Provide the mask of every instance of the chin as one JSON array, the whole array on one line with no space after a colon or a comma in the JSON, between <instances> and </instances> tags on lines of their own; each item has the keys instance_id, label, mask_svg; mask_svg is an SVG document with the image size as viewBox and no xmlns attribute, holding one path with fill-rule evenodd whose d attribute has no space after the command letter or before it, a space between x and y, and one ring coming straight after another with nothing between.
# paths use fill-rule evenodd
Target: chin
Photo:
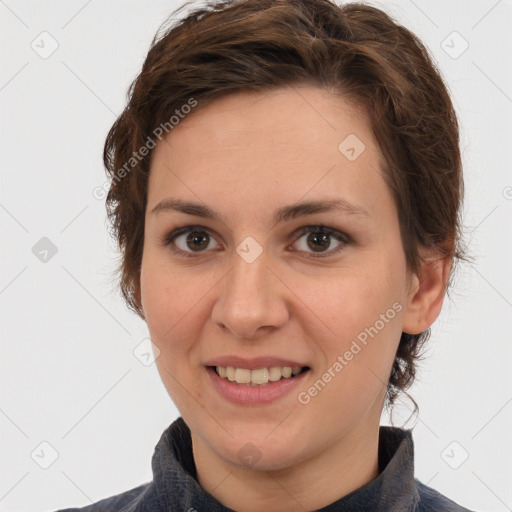
<instances>
[{"instance_id":1,"label":"chin","mask_svg":"<svg viewBox=\"0 0 512 512\"><path fill-rule=\"evenodd\" d=\"M307 458L304 452L305 442L308 437L305 433L301 434L297 424L291 427L282 425L276 428L276 422L271 423L266 421L260 425L248 422L244 424L240 423L236 428L237 434L233 429L229 429L230 435L220 428L203 438L215 453L229 463L243 469L263 471L273 471L285 469ZM219 429L222 431L221 437L217 436Z\"/></svg>"},{"instance_id":2,"label":"chin","mask_svg":"<svg viewBox=\"0 0 512 512\"><path fill-rule=\"evenodd\" d=\"M232 446L226 447L226 451L220 455L230 464L235 466L241 469L255 471L277 471L286 469L298 463L301 459L300 454L293 451L297 448L297 443L294 446L287 443L280 443L279 450L273 445L259 443L257 444L249 441L237 443L234 451Z\"/></svg>"}]
</instances>

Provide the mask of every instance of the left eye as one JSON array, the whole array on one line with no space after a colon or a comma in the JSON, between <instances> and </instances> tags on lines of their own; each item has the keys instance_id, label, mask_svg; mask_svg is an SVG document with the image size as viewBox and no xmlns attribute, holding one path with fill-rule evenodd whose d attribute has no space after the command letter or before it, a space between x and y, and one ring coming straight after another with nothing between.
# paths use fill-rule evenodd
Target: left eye
<instances>
[{"instance_id":1,"label":"left eye","mask_svg":"<svg viewBox=\"0 0 512 512\"><path fill-rule=\"evenodd\" d=\"M299 245L298 251L307 252L311 249L310 255L314 257L323 257L331 254L340 252L346 244L351 243L351 238L347 235L331 227L317 225L300 228L299 233L299 237L295 243ZM206 228L189 226L183 228L177 229L164 239L162 243L166 245L174 244L177 248L172 251L185 256L194 256L194 253L199 254L204 252L208 249L212 249L211 244L216 241ZM334 250L331 247L334 238L338 244Z\"/></svg>"},{"instance_id":2,"label":"left eye","mask_svg":"<svg viewBox=\"0 0 512 512\"><path fill-rule=\"evenodd\" d=\"M307 248L314 250L312 256L319 257L323 257L330 254L340 252L346 244L350 243L350 238L343 233L333 228L322 226L310 226L301 228L300 235L301 235L297 242L301 242L302 238L306 238L298 249L308 253ZM336 249L326 250L331 247L333 237L338 242L338 246Z\"/></svg>"}]
</instances>

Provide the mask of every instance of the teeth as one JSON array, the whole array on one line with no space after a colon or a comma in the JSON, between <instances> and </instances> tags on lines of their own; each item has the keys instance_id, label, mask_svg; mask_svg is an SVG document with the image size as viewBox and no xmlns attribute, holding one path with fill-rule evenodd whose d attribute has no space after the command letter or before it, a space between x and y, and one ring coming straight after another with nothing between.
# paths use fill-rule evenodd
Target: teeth
<instances>
[{"instance_id":1,"label":"teeth","mask_svg":"<svg viewBox=\"0 0 512 512\"><path fill-rule=\"evenodd\" d=\"M269 379L269 373L267 368L263 368L259 369L253 370L250 372L251 376L251 383L256 384L267 384Z\"/></svg>"},{"instance_id":2,"label":"teeth","mask_svg":"<svg viewBox=\"0 0 512 512\"><path fill-rule=\"evenodd\" d=\"M240 384L244 383L246 384L251 382L251 370L247 369L243 369L237 368L235 371L235 381Z\"/></svg>"},{"instance_id":3,"label":"teeth","mask_svg":"<svg viewBox=\"0 0 512 512\"><path fill-rule=\"evenodd\" d=\"M231 381L235 381L235 368L231 367L227 367L226 370L226 375L227 379Z\"/></svg>"},{"instance_id":4,"label":"teeth","mask_svg":"<svg viewBox=\"0 0 512 512\"><path fill-rule=\"evenodd\" d=\"M290 367L283 367L282 370L282 376L285 378L290 378L292 374L292 368Z\"/></svg>"},{"instance_id":5,"label":"teeth","mask_svg":"<svg viewBox=\"0 0 512 512\"><path fill-rule=\"evenodd\" d=\"M274 382L284 378L286 379L299 374L302 368L300 366L292 367L278 367L262 368L253 370L241 368L227 367L217 366L216 369L218 375L232 382L235 382L241 384L263 385L268 383L269 381Z\"/></svg>"},{"instance_id":6,"label":"teeth","mask_svg":"<svg viewBox=\"0 0 512 512\"><path fill-rule=\"evenodd\" d=\"M281 379L282 375L282 368L280 367L271 367L269 371L269 380L272 381L277 381Z\"/></svg>"}]
</instances>

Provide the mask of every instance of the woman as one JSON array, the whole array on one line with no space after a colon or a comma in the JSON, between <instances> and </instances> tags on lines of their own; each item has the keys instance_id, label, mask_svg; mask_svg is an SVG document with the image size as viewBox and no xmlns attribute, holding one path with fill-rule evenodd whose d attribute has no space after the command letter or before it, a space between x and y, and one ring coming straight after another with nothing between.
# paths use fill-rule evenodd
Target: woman
<instances>
[{"instance_id":1,"label":"woman","mask_svg":"<svg viewBox=\"0 0 512 512\"><path fill-rule=\"evenodd\" d=\"M414 478L412 432L379 425L381 414L414 380L416 360L439 313L456 261L463 258L459 221L463 187L457 120L444 84L421 41L380 10L359 4L336 5L326 0L230 0L199 8L155 38L140 74L131 86L129 104L112 127L105 144L104 161L112 180L107 199L108 210L122 254L121 288L128 305L147 322L161 379L182 416L164 432L153 455L153 481L82 509L86 511L312 511L468 511Z\"/></svg>"}]
</instances>

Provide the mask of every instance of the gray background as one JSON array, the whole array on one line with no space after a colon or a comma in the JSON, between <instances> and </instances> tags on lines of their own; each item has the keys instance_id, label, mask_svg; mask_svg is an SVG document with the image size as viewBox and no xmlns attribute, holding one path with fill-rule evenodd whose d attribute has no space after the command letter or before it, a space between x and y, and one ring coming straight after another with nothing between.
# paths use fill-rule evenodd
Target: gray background
<instances>
[{"instance_id":1,"label":"gray background","mask_svg":"<svg viewBox=\"0 0 512 512\"><path fill-rule=\"evenodd\" d=\"M94 197L91 191L106 182L100 154L106 133L124 106L127 87L138 72L157 27L181 1L28 1L0 0L0 34L1 176L0 201L1 245L0 302L1 312L0 511L42 511L88 504L150 480L153 449L164 429L179 415L161 383L154 364L143 365L144 340L148 335L146 325L125 307L116 288L114 271L118 257L107 230L104 202ZM394 423L414 430L417 478L471 509L500 512L512 509L512 388L510 384L512 308L511 249L512 200L511 147L512 73L510 68L512 1L435 1L405 0L376 3L412 30L429 46L450 88L461 123L466 186L465 225L475 265L461 265L451 296L434 326L428 356L410 393L420 405L420 414L405 424L411 405L400 401Z\"/></svg>"}]
</instances>

